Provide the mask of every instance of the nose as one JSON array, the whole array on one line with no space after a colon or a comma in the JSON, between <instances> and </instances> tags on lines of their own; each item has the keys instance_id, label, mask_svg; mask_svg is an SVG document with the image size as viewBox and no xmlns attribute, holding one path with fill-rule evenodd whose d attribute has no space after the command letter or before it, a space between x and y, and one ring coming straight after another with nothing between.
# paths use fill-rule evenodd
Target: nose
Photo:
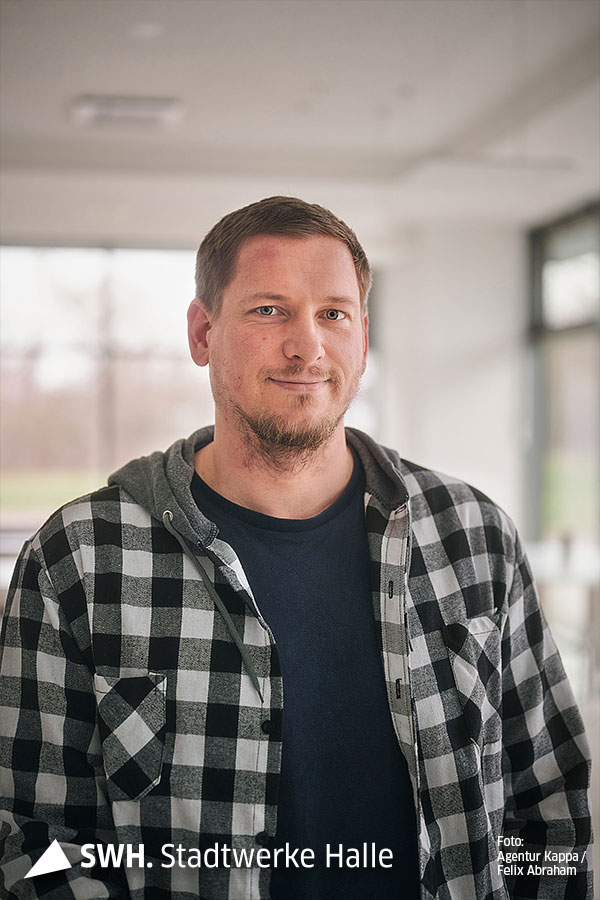
<instances>
[{"instance_id":1,"label":"nose","mask_svg":"<svg viewBox=\"0 0 600 900\"><path fill-rule=\"evenodd\" d=\"M311 315L296 317L288 323L288 328L283 343L283 352L287 359L301 360L308 365L321 360L325 354L318 326Z\"/></svg>"}]
</instances>

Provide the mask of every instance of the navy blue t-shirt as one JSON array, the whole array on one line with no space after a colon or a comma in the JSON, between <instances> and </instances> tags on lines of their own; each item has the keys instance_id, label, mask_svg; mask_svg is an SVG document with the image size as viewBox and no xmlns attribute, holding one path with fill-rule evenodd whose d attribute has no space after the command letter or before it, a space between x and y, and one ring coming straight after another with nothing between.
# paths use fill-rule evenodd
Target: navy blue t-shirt
<instances>
[{"instance_id":1,"label":"navy blue t-shirt","mask_svg":"<svg viewBox=\"0 0 600 900\"><path fill-rule=\"evenodd\" d=\"M414 900L419 896L416 818L407 764L397 742L387 702L382 662L371 596L368 543L364 515L364 472L356 454L352 477L339 499L315 518L297 520L274 518L239 506L218 495L195 474L191 491L201 511L219 527L220 537L234 548L243 566L256 601L275 638L279 655L284 689L283 748L276 845L314 849L315 868L273 868L270 897L276 900ZM383 860L393 867L371 866L371 845L378 851L389 849ZM349 868L347 852L355 847L361 852L360 866ZM368 847L368 866L363 865L362 854L365 842ZM342 844L342 867L335 855ZM327 868L327 844L331 851Z\"/></svg>"}]
</instances>

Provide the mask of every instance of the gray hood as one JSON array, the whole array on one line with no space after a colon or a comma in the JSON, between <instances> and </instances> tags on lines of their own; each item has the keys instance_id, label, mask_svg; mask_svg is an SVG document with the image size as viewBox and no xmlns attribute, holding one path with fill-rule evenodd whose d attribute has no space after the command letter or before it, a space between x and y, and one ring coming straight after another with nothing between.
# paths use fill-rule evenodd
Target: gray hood
<instances>
[{"instance_id":1,"label":"gray hood","mask_svg":"<svg viewBox=\"0 0 600 900\"><path fill-rule=\"evenodd\" d=\"M186 439L179 439L164 452L160 451L133 460L109 476L108 483L119 485L142 507L161 522L166 510L172 511L172 525L185 538L195 544L200 539L203 544L209 544L216 534L216 528L200 512L192 496L190 487L194 471L194 454L202 446L213 440L214 426L209 426L198 430Z\"/></svg>"}]
</instances>

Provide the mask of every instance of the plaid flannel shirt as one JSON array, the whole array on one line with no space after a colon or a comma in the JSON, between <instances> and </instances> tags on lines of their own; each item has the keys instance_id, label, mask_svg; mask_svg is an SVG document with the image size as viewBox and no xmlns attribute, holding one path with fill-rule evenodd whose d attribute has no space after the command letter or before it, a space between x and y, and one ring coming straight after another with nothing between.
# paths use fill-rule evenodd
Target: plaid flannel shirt
<instances>
[{"instance_id":1,"label":"plaid flannel shirt","mask_svg":"<svg viewBox=\"0 0 600 900\"><path fill-rule=\"evenodd\" d=\"M161 847L168 843L196 849L219 844L250 849L266 843L276 832L283 690L276 649L236 555L198 510L190 493L194 450L211 439L212 429L203 429L168 450L130 463L109 480L109 486L62 507L23 548L12 582L1 635L0 790L0 894L9 897L243 900L269 897L269 869L161 867ZM371 559L373 607L378 629L391 718L410 771L417 811L422 900L504 900L508 898L591 898L591 860L582 857L591 839L588 803L589 753L581 721L557 651L542 614L514 525L490 500L467 485L402 460L358 431L347 429L347 437L359 454L366 473L365 510ZM575 851L580 855L575 874L504 877L498 867L498 837L520 837L529 851ZM153 867L82 868L81 846L88 842L142 844ZM73 868L25 881L23 875L55 838L61 844ZM262 730L265 719L277 727Z\"/></svg>"}]
</instances>

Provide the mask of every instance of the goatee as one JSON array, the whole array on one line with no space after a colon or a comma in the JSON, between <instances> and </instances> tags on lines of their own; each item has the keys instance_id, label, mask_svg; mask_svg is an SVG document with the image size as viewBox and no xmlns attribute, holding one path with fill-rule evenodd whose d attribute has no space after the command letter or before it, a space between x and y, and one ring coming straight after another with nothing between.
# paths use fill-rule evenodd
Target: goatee
<instances>
[{"instance_id":1,"label":"goatee","mask_svg":"<svg viewBox=\"0 0 600 900\"><path fill-rule=\"evenodd\" d=\"M236 406L236 411L243 426L242 430L248 451L251 457L258 458L269 467L284 470L298 470L308 464L314 451L327 444L343 417L345 410L336 416L322 420L312 425L291 424L283 418L268 412L252 415ZM296 400L302 405L311 401L311 397L300 397Z\"/></svg>"}]
</instances>

